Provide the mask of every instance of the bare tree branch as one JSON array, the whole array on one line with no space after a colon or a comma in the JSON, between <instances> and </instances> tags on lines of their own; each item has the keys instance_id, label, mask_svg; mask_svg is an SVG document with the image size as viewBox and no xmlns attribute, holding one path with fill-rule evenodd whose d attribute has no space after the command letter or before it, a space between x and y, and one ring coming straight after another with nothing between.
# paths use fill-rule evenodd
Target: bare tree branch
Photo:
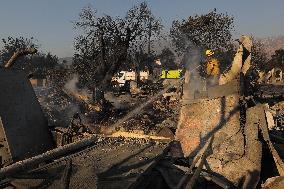
<instances>
[{"instance_id":1,"label":"bare tree branch","mask_svg":"<svg viewBox=\"0 0 284 189\"><path fill-rule=\"evenodd\" d=\"M37 53L37 49L33 48L27 48L29 49L20 50L14 53L12 57L9 60L4 66L6 68L10 68L16 61L19 57L24 56L29 54L33 54Z\"/></svg>"}]
</instances>

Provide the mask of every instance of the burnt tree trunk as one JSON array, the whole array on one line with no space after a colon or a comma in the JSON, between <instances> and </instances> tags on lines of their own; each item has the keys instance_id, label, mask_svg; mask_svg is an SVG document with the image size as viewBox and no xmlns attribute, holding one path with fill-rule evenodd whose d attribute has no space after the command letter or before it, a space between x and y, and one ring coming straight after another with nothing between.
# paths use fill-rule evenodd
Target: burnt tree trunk
<instances>
[{"instance_id":1,"label":"burnt tree trunk","mask_svg":"<svg viewBox=\"0 0 284 189\"><path fill-rule=\"evenodd\" d=\"M120 40L117 45L118 51L116 54L118 54L117 58L109 65L109 68L104 60L103 65L104 66L98 67L99 68L95 71L103 76L103 79L101 80L100 81L99 85L98 85L100 89L104 91L105 90L108 88L111 82L111 80L113 76L119 69L123 62L124 63L126 61L127 55L128 50L131 39L130 38L131 34L130 31L128 31L126 40Z\"/></svg>"}]
</instances>

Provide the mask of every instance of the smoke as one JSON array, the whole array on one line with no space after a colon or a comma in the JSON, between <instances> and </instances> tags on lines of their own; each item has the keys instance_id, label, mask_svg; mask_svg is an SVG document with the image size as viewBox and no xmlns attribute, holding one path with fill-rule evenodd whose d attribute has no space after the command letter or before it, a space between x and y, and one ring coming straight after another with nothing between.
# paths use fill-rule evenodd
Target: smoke
<instances>
[{"instance_id":1,"label":"smoke","mask_svg":"<svg viewBox=\"0 0 284 189\"><path fill-rule=\"evenodd\" d=\"M64 89L69 93L78 94L87 98L88 99L89 99L88 101L90 101L92 97L92 95L90 91L86 88L79 89L77 86L78 86L79 78L78 74L73 74L70 80L68 80L64 86ZM87 102L89 103L91 102Z\"/></svg>"},{"instance_id":2,"label":"smoke","mask_svg":"<svg viewBox=\"0 0 284 189\"><path fill-rule=\"evenodd\" d=\"M200 65L201 57L201 48L198 47L193 45L190 45L187 49L186 53L184 54L183 61L185 65L186 69L195 74L197 74L198 73L196 68Z\"/></svg>"},{"instance_id":3,"label":"smoke","mask_svg":"<svg viewBox=\"0 0 284 189\"><path fill-rule=\"evenodd\" d=\"M64 86L64 89L67 93L72 94L76 94L82 96L84 101L87 103L91 103L92 101L92 93L86 88L78 88L79 79L79 75L77 74L73 74L69 80L68 80ZM82 112L78 104L71 102L73 103L69 103L65 110L65 114L67 118L71 119L72 117L75 113L79 113L83 123L86 122L84 123L90 122Z\"/></svg>"},{"instance_id":4,"label":"smoke","mask_svg":"<svg viewBox=\"0 0 284 189\"><path fill-rule=\"evenodd\" d=\"M77 87L79 80L79 76L75 74L71 76L69 80L66 83L63 88L59 88L55 85L51 86L47 88L36 89L35 92L38 98L42 108L48 120L49 125L59 126L63 127L67 127L69 125L72 118L75 113L79 113L81 117L83 123L88 123L89 121L83 113L82 114L80 103L71 98L67 93L74 93L87 96L91 98L91 94L85 89L80 89Z\"/></svg>"},{"instance_id":5,"label":"smoke","mask_svg":"<svg viewBox=\"0 0 284 189\"><path fill-rule=\"evenodd\" d=\"M200 75L200 74L199 70L203 61L202 58L202 49L198 47L191 44L192 45L189 45L185 54L184 53L183 62L184 63L187 73L188 71L189 82L186 87L185 85L185 89L189 89L186 91L184 91L190 99L193 99L196 91L204 91L206 87L206 82Z\"/></svg>"},{"instance_id":6,"label":"smoke","mask_svg":"<svg viewBox=\"0 0 284 189\"><path fill-rule=\"evenodd\" d=\"M57 87L52 87L50 88L43 88L39 91L40 90L36 90L35 92L38 98L44 113L47 119L50 126L57 126L66 127L70 124L71 119L76 112L80 112L80 109L78 105L74 103L68 98L66 98L66 96L61 90L56 88Z\"/></svg>"},{"instance_id":7,"label":"smoke","mask_svg":"<svg viewBox=\"0 0 284 189\"><path fill-rule=\"evenodd\" d=\"M79 90L77 87L77 85L79 81L79 76L77 74L73 74L75 75L72 75L71 79L67 81L65 85L64 84L64 89L69 93L73 93L77 94ZM72 116L76 113L81 113L79 105L72 102L69 102L68 106L65 107L65 109L64 113L66 117L69 120L71 120Z\"/></svg>"},{"instance_id":8,"label":"smoke","mask_svg":"<svg viewBox=\"0 0 284 189\"><path fill-rule=\"evenodd\" d=\"M79 76L77 74L73 74L75 75L72 75L71 79L65 83L67 84L64 85L64 87L68 92L77 93L78 91L77 84L79 81Z\"/></svg>"}]
</instances>

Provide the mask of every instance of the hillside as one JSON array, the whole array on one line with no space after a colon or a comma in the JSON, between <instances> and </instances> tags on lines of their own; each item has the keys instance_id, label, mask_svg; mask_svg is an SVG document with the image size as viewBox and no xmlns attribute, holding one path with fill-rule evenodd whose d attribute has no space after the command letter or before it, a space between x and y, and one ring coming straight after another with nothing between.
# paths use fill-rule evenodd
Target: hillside
<instances>
[{"instance_id":1,"label":"hillside","mask_svg":"<svg viewBox=\"0 0 284 189\"><path fill-rule=\"evenodd\" d=\"M275 50L280 49L280 48L284 49L284 36L280 36L276 37L269 37L260 39L264 44L266 48L266 51L269 57L273 54L274 54Z\"/></svg>"}]
</instances>

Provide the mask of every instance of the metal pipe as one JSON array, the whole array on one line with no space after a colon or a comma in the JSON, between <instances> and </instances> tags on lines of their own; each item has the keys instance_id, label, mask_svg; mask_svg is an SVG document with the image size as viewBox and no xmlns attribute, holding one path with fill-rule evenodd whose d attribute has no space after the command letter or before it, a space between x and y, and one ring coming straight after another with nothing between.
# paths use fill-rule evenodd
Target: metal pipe
<instances>
[{"instance_id":1,"label":"metal pipe","mask_svg":"<svg viewBox=\"0 0 284 189\"><path fill-rule=\"evenodd\" d=\"M87 147L95 144L98 142L97 137L98 136L92 136L92 137L85 139L82 140L78 142L59 147L55 149L48 151L44 153L31 158L20 161L0 169L0 179L2 179L5 177L10 176L14 174L26 171L26 170L30 170L35 168L41 163L55 159L63 156L71 152L81 150Z\"/></svg>"}]
</instances>

